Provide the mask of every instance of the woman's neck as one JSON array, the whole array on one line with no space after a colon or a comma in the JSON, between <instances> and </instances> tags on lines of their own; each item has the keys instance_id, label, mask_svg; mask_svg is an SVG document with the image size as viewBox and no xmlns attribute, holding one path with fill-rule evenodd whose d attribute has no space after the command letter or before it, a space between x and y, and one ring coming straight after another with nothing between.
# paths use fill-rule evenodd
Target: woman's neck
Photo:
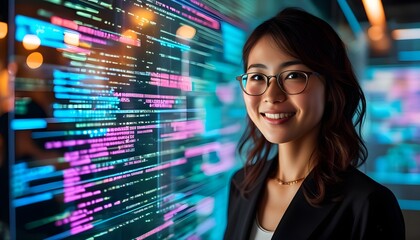
<instances>
[{"instance_id":1,"label":"woman's neck","mask_svg":"<svg viewBox=\"0 0 420 240\"><path fill-rule=\"evenodd\" d=\"M289 143L279 144L278 167L276 177L284 181L292 181L299 178L306 177L315 165L314 163L315 159L315 152L316 148L315 141L308 141L310 140L299 143L301 144Z\"/></svg>"}]
</instances>

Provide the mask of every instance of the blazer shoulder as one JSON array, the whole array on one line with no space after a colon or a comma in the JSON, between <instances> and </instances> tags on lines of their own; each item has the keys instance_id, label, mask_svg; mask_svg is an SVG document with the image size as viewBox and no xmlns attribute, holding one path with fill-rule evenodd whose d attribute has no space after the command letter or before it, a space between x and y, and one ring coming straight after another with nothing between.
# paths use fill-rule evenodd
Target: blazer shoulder
<instances>
[{"instance_id":1,"label":"blazer shoulder","mask_svg":"<svg viewBox=\"0 0 420 240\"><path fill-rule=\"evenodd\" d=\"M387 187L376 181L366 174L355 168L349 170L349 173L346 179L347 198L352 202L352 209L354 209L357 222L355 229L358 229L361 235L368 239L405 239L405 224L402 212L395 194Z\"/></svg>"},{"instance_id":2,"label":"blazer shoulder","mask_svg":"<svg viewBox=\"0 0 420 240\"><path fill-rule=\"evenodd\" d=\"M361 199L364 198L375 198L382 197L384 201L388 200L391 201L396 202L396 197L392 191L389 188L373 179L365 173L356 168L352 167L346 172L344 182L345 182L344 186L348 193L353 196L356 196Z\"/></svg>"}]
</instances>

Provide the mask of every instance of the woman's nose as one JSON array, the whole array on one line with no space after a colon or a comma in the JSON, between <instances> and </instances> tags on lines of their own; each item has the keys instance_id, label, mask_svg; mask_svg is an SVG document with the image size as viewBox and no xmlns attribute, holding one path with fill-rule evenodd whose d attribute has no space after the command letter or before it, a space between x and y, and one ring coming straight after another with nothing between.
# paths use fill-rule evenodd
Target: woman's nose
<instances>
[{"instance_id":1,"label":"woman's nose","mask_svg":"<svg viewBox=\"0 0 420 240\"><path fill-rule=\"evenodd\" d=\"M267 89L263 96L264 96L264 100L267 102L273 103L278 102L284 102L287 98L287 94L283 92L278 83L276 77L275 78L274 76L269 79L269 84Z\"/></svg>"}]
</instances>

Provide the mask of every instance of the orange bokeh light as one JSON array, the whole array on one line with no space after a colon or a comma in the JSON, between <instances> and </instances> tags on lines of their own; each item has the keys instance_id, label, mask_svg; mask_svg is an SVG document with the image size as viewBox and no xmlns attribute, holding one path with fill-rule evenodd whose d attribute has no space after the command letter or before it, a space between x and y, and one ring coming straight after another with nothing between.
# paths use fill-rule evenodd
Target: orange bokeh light
<instances>
[{"instance_id":1,"label":"orange bokeh light","mask_svg":"<svg viewBox=\"0 0 420 240\"><path fill-rule=\"evenodd\" d=\"M0 22L0 39L2 39L6 37L8 30L8 25L6 23L2 22Z\"/></svg>"},{"instance_id":2,"label":"orange bokeh light","mask_svg":"<svg viewBox=\"0 0 420 240\"><path fill-rule=\"evenodd\" d=\"M196 32L196 29L193 27L186 25L182 25L184 26L179 27L176 32L176 36L187 39L191 39L195 36Z\"/></svg>"},{"instance_id":3,"label":"orange bokeh light","mask_svg":"<svg viewBox=\"0 0 420 240\"><path fill-rule=\"evenodd\" d=\"M134 10L134 15L136 20L135 20L137 24L139 24L143 26L144 23L148 23L152 22L155 18L155 14L153 12L143 9L135 11Z\"/></svg>"},{"instance_id":4,"label":"orange bokeh light","mask_svg":"<svg viewBox=\"0 0 420 240\"><path fill-rule=\"evenodd\" d=\"M7 69L2 69L4 70L0 70L0 115L2 112L6 112L11 109L9 109L8 99L10 98L10 91L9 87L8 74Z\"/></svg>"},{"instance_id":5,"label":"orange bokeh light","mask_svg":"<svg viewBox=\"0 0 420 240\"><path fill-rule=\"evenodd\" d=\"M133 39L137 39L137 35L136 32L132 31L134 30L129 29L129 30L124 31L122 35L125 37Z\"/></svg>"},{"instance_id":6,"label":"orange bokeh light","mask_svg":"<svg viewBox=\"0 0 420 240\"><path fill-rule=\"evenodd\" d=\"M27 56L26 62L29 68L34 69L39 68L43 63L43 57L41 53L37 52L34 52Z\"/></svg>"}]
</instances>

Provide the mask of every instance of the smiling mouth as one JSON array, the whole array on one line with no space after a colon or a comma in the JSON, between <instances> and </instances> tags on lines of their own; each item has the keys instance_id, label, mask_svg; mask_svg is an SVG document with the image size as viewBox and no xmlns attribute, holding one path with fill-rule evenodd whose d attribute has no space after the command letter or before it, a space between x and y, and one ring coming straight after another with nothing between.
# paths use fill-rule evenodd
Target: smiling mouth
<instances>
[{"instance_id":1,"label":"smiling mouth","mask_svg":"<svg viewBox=\"0 0 420 240\"><path fill-rule=\"evenodd\" d=\"M276 119L274 120L281 119L289 118L295 115L295 113L261 113L261 115L267 118L272 119Z\"/></svg>"}]
</instances>

